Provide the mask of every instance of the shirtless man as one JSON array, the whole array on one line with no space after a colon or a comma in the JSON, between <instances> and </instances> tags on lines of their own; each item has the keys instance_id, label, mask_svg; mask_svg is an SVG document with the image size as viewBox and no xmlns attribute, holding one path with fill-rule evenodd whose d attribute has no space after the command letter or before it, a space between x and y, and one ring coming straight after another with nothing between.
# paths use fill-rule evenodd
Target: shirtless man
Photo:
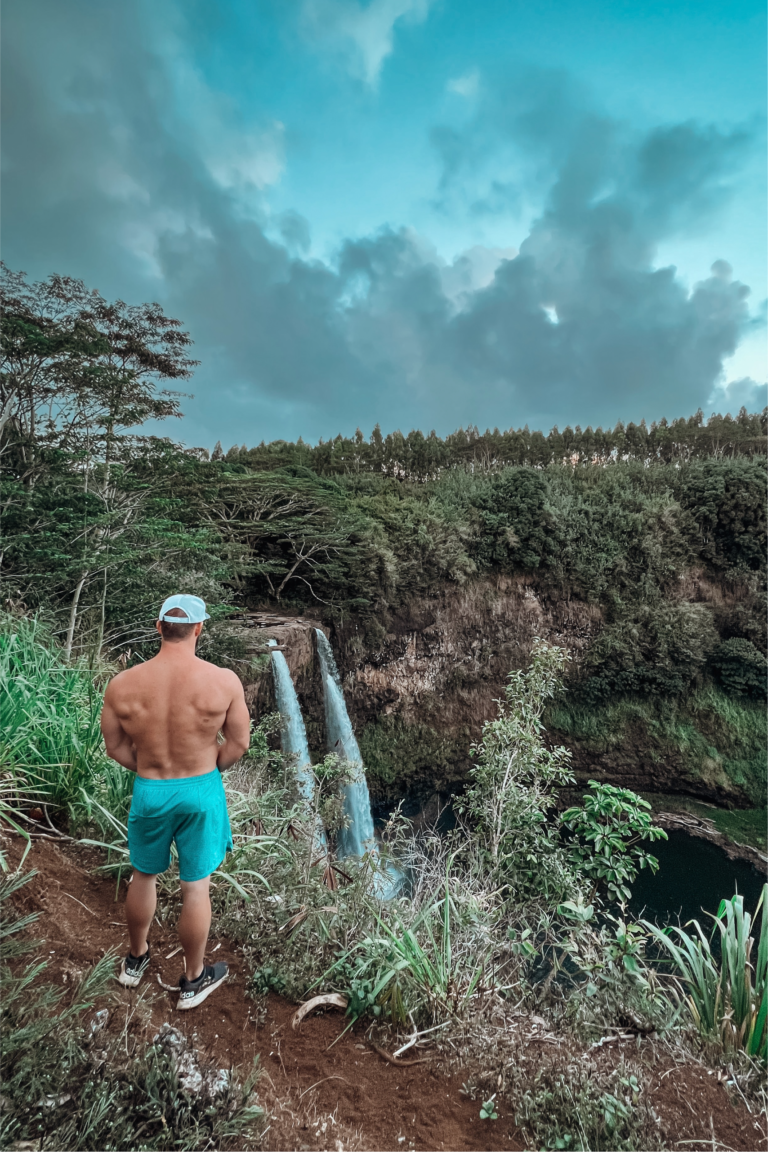
<instances>
[{"instance_id":1,"label":"shirtless man","mask_svg":"<svg viewBox=\"0 0 768 1152\"><path fill-rule=\"evenodd\" d=\"M131 950L123 962L118 980L126 986L137 987L150 961L147 937L156 907L156 877L169 867L171 842L176 841L183 903L177 930L184 952L185 972L180 979L179 1010L196 1007L227 978L228 968L223 962L205 966L204 957L211 920L209 879L233 845L221 773L245 754L250 742L250 719L241 683L235 674L195 657L195 645L208 616L202 599L189 595L176 595L164 600L156 626L163 640L155 658L117 674L106 689L101 724L108 756L136 775L128 824L128 842L133 872L125 905ZM218 744L218 732L222 732L225 742Z\"/></svg>"}]
</instances>

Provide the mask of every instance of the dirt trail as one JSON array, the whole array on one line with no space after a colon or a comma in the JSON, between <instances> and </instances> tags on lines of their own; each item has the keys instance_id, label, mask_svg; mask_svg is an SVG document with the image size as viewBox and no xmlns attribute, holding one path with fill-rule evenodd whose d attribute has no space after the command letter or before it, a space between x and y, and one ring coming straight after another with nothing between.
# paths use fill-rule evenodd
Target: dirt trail
<instances>
[{"instance_id":1,"label":"dirt trail","mask_svg":"<svg viewBox=\"0 0 768 1152\"><path fill-rule=\"evenodd\" d=\"M334 1044L345 1024L340 1012L310 1016L295 1033L290 1024L296 1006L272 994L261 1006L245 995L246 974L241 956L226 942L213 940L207 961L223 959L230 965L230 979L198 1009L187 1013L175 1011L175 996L156 983L176 984L182 968L174 934L154 925L151 935L152 966L138 993L117 986L109 1028L129 1027L150 1040L165 1022L186 1035L190 1043L219 1067L249 1069L258 1054L261 1073L257 1095L271 1116L264 1142L265 1149L350 1150L521 1150L526 1144L501 1105L497 1122L480 1120L479 1103L462 1094L462 1076L447 1076L436 1062L400 1068L388 1064L366 1043L364 1026L358 1025ZM121 893L117 902L115 882L92 873L100 858L92 851L37 839L24 867L39 872L16 896L20 909L42 913L32 934L46 940L49 979L70 985L110 948L128 952ZM736 1109L722 1084L698 1064L654 1068L652 1100L670 1147L683 1140L688 1148L722 1146L746 1151L767 1146L764 1132L743 1106Z\"/></svg>"},{"instance_id":2,"label":"dirt trail","mask_svg":"<svg viewBox=\"0 0 768 1152\"><path fill-rule=\"evenodd\" d=\"M147 988L130 1026L151 1038L165 1022L170 1024L219 1067L242 1067L247 1071L258 1053L262 1073L257 1096L272 1115L264 1146L270 1149L311 1149L518 1150L523 1147L508 1116L491 1123L479 1119L479 1105L461 1093L462 1079L443 1075L428 1064L398 1068L386 1063L365 1041L362 1026L352 1030L330 1048L346 1024L339 1011L309 1017L295 1033L290 1022L296 1006L275 995L268 996L265 1011L245 995L246 975L241 957L224 941L214 940L206 961L224 959L231 969L228 981L197 1010L185 1013L174 1010L177 996L160 988L156 978L175 986L182 970L176 935L154 925L150 937L152 964L142 986ZM110 948L129 951L121 897L115 902L115 882L94 875L91 869L100 862L96 853L37 840L25 864L40 873L20 891L17 902L26 911L42 912L32 934L46 939L50 977L54 982L73 983ZM118 1005L113 1011L114 1024L121 1029L139 994L116 985Z\"/></svg>"}]
</instances>

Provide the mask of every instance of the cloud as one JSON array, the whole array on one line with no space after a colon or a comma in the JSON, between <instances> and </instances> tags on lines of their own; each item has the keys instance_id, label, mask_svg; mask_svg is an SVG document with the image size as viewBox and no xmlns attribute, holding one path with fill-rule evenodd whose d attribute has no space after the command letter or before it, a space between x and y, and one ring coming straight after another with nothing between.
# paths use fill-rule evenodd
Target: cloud
<instances>
[{"instance_id":1,"label":"cloud","mask_svg":"<svg viewBox=\"0 0 768 1152\"><path fill-rule=\"evenodd\" d=\"M243 188L252 187L260 191L278 182L284 170L283 124L276 122L269 130L262 132L230 133L228 139L219 138L208 148L207 165L214 179L224 188Z\"/></svg>"},{"instance_id":2,"label":"cloud","mask_svg":"<svg viewBox=\"0 0 768 1152\"><path fill-rule=\"evenodd\" d=\"M448 81L447 86L448 91L466 98L470 98L476 95L479 87L479 73L476 68L462 75Z\"/></svg>"},{"instance_id":3,"label":"cloud","mask_svg":"<svg viewBox=\"0 0 768 1152\"><path fill-rule=\"evenodd\" d=\"M376 86L384 60L393 52L395 26L400 22L418 23L426 19L434 0L368 0L367 4L359 0L304 0L302 13L307 35L321 46L340 53L352 74L371 86Z\"/></svg>"},{"instance_id":4,"label":"cloud","mask_svg":"<svg viewBox=\"0 0 768 1152\"><path fill-rule=\"evenodd\" d=\"M531 77L514 102L501 93L480 96L485 118L476 116L468 129L445 129L454 162L443 172L446 195L454 195L481 161L492 184L494 157L519 156L519 187L540 189L539 208L519 247L475 245L447 263L426 238L405 227L384 227L371 235L344 239L333 261L309 259L311 222L293 212L271 212L267 186L286 162L282 133L272 122L242 122L218 92L207 89L177 29L172 52L138 0L96 7L88 0L28 0L5 14L4 110L4 256L37 277L56 271L80 276L106 294L131 300L158 299L190 328L202 363L192 384L184 435L194 443L324 435L372 425L451 429L459 425L590 423L688 414L720 390L729 402L760 395L752 381L724 382L724 365L752 324L745 288L721 260L690 290L671 267L657 268L653 256L660 240L709 219L732 190L745 135L694 124L666 126L641 134L599 112L561 76Z\"/></svg>"},{"instance_id":5,"label":"cloud","mask_svg":"<svg viewBox=\"0 0 768 1152\"><path fill-rule=\"evenodd\" d=\"M723 413L728 412L735 414L744 406L749 412L762 411L768 404L768 382L759 383L750 377L745 377L740 379L731 381L715 390L710 398L710 403Z\"/></svg>"}]
</instances>

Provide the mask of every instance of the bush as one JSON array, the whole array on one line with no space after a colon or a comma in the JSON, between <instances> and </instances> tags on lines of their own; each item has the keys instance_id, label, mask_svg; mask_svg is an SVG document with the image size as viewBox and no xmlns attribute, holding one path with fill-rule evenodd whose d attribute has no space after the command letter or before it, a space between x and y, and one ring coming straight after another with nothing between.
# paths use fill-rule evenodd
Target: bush
<instances>
[{"instance_id":1,"label":"bush","mask_svg":"<svg viewBox=\"0 0 768 1152\"><path fill-rule=\"evenodd\" d=\"M741 638L732 638L718 645L710 659L710 665L724 690L735 695L746 696L757 699L764 698L768 689L768 660L749 640Z\"/></svg>"},{"instance_id":2,"label":"bush","mask_svg":"<svg viewBox=\"0 0 768 1152\"><path fill-rule=\"evenodd\" d=\"M582 807L572 807L560 816L562 823L572 833L571 854L578 868L593 884L593 897L600 883L605 884L610 899L624 901L632 897L629 885L636 878L638 870L647 866L656 873L659 860L639 847L641 842L668 838L666 832L651 823L651 805L629 790L590 781L590 794L584 795Z\"/></svg>"},{"instance_id":3,"label":"bush","mask_svg":"<svg viewBox=\"0 0 768 1152\"><path fill-rule=\"evenodd\" d=\"M604 629L590 649L584 663L587 679L581 692L592 705L628 693L664 696L679 695L690 687L703 669L718 640L710 608L701 604L661 601L652 605L642 604Z\"/></svg>"},{"instance_id":4,"label":"bush","mask_svg":"<svg viewBox=\"0 0 768 1152\"><path fill-rule=\"evenodd\" d=\"M470 771L471 784L457 807L458 813L467 812L476 844L475 849L490 874L520 897L536 892L548 898L568 895L575 885L564 850L558 843L556 827L547 823L547 813L553 806L552 788L573 782L569 764L570 754L564 747L547 748L541 716L547 702L560 690L562 674L569 658L565 650L535 640L528 670L510 672L504 700L499 701L499 717L484 724L481 741L470 749L476 762Z\"/></svg>"}]
</instances>

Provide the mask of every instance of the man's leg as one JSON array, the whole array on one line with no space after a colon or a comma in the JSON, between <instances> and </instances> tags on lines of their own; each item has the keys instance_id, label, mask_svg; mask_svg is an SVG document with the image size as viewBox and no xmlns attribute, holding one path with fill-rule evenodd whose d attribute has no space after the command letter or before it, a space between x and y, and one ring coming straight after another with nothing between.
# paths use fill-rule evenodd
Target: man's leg
<instances>
[{"instance_id":1,"label":"man's leg","mask_svg":"<svg viewBox=\"0 0 768 1152\"><path fill-rule=\"evenodd\" d=\"M138 958L145 954L148 946L147 937L156 909L156 875L150 875L134 870L131 883L129 884L126 900L126 917L130 940L130 950L132 955Z\"/></svg>"},{"instance_id":2,"label":"man's leg","mask_svg":"<svg viewBox=\"0 0 768 1152\"><path fill-rule=\"evenodd\" d=\"M194 981L201 975L204 965L204 957L211 921L211 908L209 894L210 875L203 879L191 882L181 881L183 905L177 928L178 935L183 949L185 961L185 973L187 980Z\"/></svg>"}]
</instances>

